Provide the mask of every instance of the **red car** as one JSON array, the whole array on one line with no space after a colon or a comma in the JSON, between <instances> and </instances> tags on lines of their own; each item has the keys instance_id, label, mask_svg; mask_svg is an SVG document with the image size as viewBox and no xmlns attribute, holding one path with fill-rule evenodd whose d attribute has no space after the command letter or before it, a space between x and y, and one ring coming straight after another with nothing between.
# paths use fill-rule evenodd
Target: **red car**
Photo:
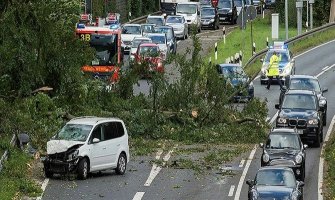
<instances>
[{"instance_id":1,"label":"red car","mask_svg":"<svg viewBox=\"0 0 335 200\"><path fill-rule=\"evenodd\" d=\"M163 73L164 72L163 55L160 51L158 45L154 43L140 43L138 47L136 53L133 54L135 58L135 62L140 65L146 62L148 63L149 71L155 71Z\"/></svg>"}]
</instances>

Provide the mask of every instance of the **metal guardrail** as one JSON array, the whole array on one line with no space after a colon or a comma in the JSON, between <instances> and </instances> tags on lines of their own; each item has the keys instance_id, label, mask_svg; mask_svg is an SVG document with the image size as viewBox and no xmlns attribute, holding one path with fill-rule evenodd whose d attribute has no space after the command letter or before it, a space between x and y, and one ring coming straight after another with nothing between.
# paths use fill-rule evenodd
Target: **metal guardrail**
<instances>
[{"instance_id":1,"label":"metal guardrail","mask_svg":"<svg viewBox=\"0 0 335 200\"><path fill-rule=\"evenodd\" d=\"M155 15L163 13L161 11L157 11L157 12L152 13L148 15L142 16L131 20L123 24L127 24L138 23L145 21L148 16L151 15Z\"/></svg>"},{"instance_id":2,"label":"metal guardrail","mask_svg":"<svg viewBox=\"0 0 335 200\"><path fill-rule=\"evenodd\" d=\"M331 28L335 27L335 22L332 23L329 23L301 34L301 35L296 36L285 41L284 40L285 44L292 44L296 42L311 36L317 33L322 32ZM245 68L249 66L256 61L256 59L260 58L262 56L267 52L268 48L266 48L258 52L248 60L244 67ZM258 73L256 73L252 79L252 80L257 76L260 71L259 69Z\"/></svg>"},{"instance_id":3,"label":"metal guardrail","mask_svg":"<svg viewBox=\"0 0 335 200\"><path fill-rule=\"evenodd\" d=\"M5 151L1 157L0 162L0 172L2 171L3 167L3 162L7 160L9 152L8 149L6 150ZM10 142L10 145L13 146L15 145L16 141L17 138L15 134L14 133Z\"/></svg>"}]
</instances>

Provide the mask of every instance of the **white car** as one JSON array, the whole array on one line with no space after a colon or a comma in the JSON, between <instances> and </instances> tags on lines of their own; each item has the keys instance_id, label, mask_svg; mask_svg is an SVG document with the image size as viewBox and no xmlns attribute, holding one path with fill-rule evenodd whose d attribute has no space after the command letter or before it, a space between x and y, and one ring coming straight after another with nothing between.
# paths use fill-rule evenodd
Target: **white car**
<instances>
[{"instance_id":1,"label":"white car","mask_svg":"<svg viewBox=\"0 0 335 200\"><path fill-rule=\"evenodd\" d=\"M117 174L124 174L126 170L126 166L129 161L129 154L128 135L127 130L123 121L117 118L82 117L71 119L50 141L47 142L47 155L43 162L45 175L47 178L51 178L55 174L59 174L76 173L80 179L86 179L89 172L95 172L114 168Z\"/></svg>"},{"instance_id":2,"label":"white car","mask_svg":"<svg viewBox=\"0 0 335 200\"><path fill-rule=\"evenodd\" d=\"M157 26L161 26L165 25L165 19L163 15L148 15L147 20L146 18L146 23L149 24L155 24Z\"/></svg>"},{"instance_id":3,"label":"white car","mask_svg":"<svg viewBox=\"0 0 335 200\"><path fill-rule=\"evenodd\" d=\"M132 40L136 37L141 37L142 35L142 28L140 24L126 24L122 26L121 40L122 44L121 45L124 52L129 52L131 48L131 44Z\"/></svg>"},{"instance_id":4,"label":"white car","mask_svg":"<svg viewBox=\"0 0 335 200\"><path fill-rule=\"evenodd\" d=\"M150 38L146 37L135 37L132 42L132 45L130 51L130 62L133 62L135 58L134 53L138 52L137 51L137 49L140 43L150 43L153 41Z\"/></svg>"},{"instance_id":5,"label":"white car","mask_svg":"<svg viewBox=\"0 0 335 200\"><path fill-rule=\"evenodd\" d=\"M184 16L178 15L169 15L171 16L167 16L166 21L166 25L173 27L174 32L176 37L178 38L187 39L188 37L188 24L186 21Z\"/></svg>"},{"instance_id":6,"label":"white car","mask_svg":"<svg viewBox=\"0 0 335 200\"><path fill-rule=\"evenodd\" d=\"M146 34L146 37L150 38L154 44L155 42L159 47L160 50L163 54L163 59L165 60L167 58L168 54L169 50L168 52L168 47L166 34L162 33L148 33L150 34Z\"/></svg>"},{"instance_id":7,"label":"white car","mask_svg":"<svg viewBox=\"0 0 335 200\"><path fill-rule=\"evenodd\" d=\"M200 34L201 29L200 15L201 16L200 2L186 2L184 3L178 3L176 7L176 15L180 15L184 16L189 26L188 28L190 29L192 25L196 27L198 33L199 32Z\"/></svg>"}]
</instances>

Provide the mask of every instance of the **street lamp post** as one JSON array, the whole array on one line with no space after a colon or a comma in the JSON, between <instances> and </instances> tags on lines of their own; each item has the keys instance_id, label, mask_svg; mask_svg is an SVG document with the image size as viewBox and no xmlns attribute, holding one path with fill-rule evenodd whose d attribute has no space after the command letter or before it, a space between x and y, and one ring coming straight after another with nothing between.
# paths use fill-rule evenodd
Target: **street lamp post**
<instances>
[{"instance_id":1,"label":"street lamp post","mask_svg":"<svg viewBox=\"0 0 335 200\"><path fill-rule=\"evenodd\" d=\"M288 0L285 0L285 26L286 40L288 40Z\"/></svg>"},{"instance_id":2,"label":"street lamp post","mask_svg":"<svg viewBox=\"0 0 335 200\"><path fill-rule=\"evenodd\" d=\"M310 8L310 29L313 29L313 6L314 0L309 0Z\"/></svg>"}]
</instances>

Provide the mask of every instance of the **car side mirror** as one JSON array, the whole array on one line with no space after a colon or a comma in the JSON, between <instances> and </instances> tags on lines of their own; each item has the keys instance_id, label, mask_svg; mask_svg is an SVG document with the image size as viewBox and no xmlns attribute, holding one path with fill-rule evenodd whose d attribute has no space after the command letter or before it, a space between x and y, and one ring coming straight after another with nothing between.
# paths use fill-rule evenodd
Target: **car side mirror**
<instances>
[{"instance_id":1,"label":"car side mirror","mask_svg":"<svg viewBox=\"0 0 335 200\"><path fill-rule=\"evenodd\" d=\"M252 180L248 179L246 182L247 185L248 183L249 187L251 187L255 184L254 180Z\"/></svg>"},{"instance_id":2,"label":"car side mirror","mask_svg":"<svg viewBox=\"0 0 335 200\"><path fill-rule=\"evenodd\" d=\"M197 11L197 15L200 15L200 11Z\"/></svg>"},{"instance_id":3,"label":"car side mirror","mask_svg":"<svg viewBox=\"0 0 335 200\"><path fill-rule=\"evenodd\" d=\"M309 145L305 144L303 145L304 149L307 149L309 147L307 146Z\"/></svg>"},{"instance_id":4,"label":"car side mirror","mask_svg":"<svg viewBox=\"0 0 335 200\"><path fill-rule=\"evenodd\" d=\"M96 138L94 138L92 142L93 143L99 143L100 141L100 139Z\"/></svg>"},{"instance_id":5,"label":"car side mirror","mask_svg":"<svg viewBox=\"0 0 335 200\"><path fill-rule=\"evenodd\" d=\"M262 58L261 57L260 62L263 62L265 60Z\"/></svg>"},{"instance_id":6,"label":"car side mirror","mask_svg":"<svg viewBox=\"0 0 335 200\"><path fill-rule=\"evenodd\" d=\"M324 88L323 87L322 92L328 92L328 88Z\"/></svg>"},{"instance_id":7,"label":"car side mirror","mask_svg":"<svg viewBox=\"0 0 335 200\"><path fill-rule=\"evenodd\" d=\"M278 109L280 109L280 105L279 104L275 104L275 108Z\"/></svg>"},{"instance_id":8,"label":"car side mirror","mask_svg":"<svg viewBox=\"0 0 335 200\"><path fill-rule=\"evenodd\" d=\"M299 181L298 183L298 187L303 187L305 185L303 181Z\"/></svg>"},{"instance_id":9,"label":"car side mirror","mask_svg":"<svg viewBox=\"0 0 335 200\"><path fill-rule=\"evenodd\" d=\"M264 144L263 143L259 143L259 147L262 148L264 148Z\"/></svg>"}]
</instances>

